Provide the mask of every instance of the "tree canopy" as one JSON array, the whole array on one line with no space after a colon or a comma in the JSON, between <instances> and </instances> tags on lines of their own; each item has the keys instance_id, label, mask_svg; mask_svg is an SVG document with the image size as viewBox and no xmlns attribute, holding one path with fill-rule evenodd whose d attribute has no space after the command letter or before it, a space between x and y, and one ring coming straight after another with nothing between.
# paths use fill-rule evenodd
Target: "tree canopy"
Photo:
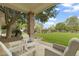
<instances>
[{"instance_id":1,"label":"tree canopy","mask_svg":"<svg viewBox=\"0 0 79 59\"><path fill-rule=\"evenodd\" d=\"M56 8L58 4L55 4L55 5L43 11L38 14L37 14L35 18L37 19L35 20L39 20L44 23L45 22L47 22L49 18L54 17L54 19L57 15L59 11L56 10L55 8Z\"/></svg>"},{"instance_id":2,"label":"tree canopy","mask_svg":"<svg viewBox=\"0 0 79 59\"><path fill-rule=\"evenodd\" d=\"M61 23L57 23L55 28L58 30L60 30L60 31L65 29L65 25L62 21Z\"/></svg>"},{"instance_id":3,"label":"tree canopy","mask_svg":"<svg viewBox=\"0 0 79 59\"><path fill-rule=\"evenodd\" d=\"M62 30L69 31L79 31L79 20L77 16L72 16L68 18L67 18L65 22L61 23L57 23L55 28L58 30Z\"/></svg>"},{"instance_id":4,"label":"tree canopy","mask_svg":"<svg viewBox=\"0 0 79 59\"><path fill-rule=\"evenodd\" d=\"M65 22L66 25L71 27L79 25L79 20L77 16L72 16L68 18Z\"/></svg>"}]
</instances>

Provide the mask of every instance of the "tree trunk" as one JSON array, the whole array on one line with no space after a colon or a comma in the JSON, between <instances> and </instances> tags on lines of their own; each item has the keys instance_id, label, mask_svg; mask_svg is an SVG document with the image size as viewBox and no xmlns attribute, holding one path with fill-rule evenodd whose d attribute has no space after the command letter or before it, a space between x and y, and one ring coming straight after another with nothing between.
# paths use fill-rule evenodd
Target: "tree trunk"
<instances>
[{"instance_id":1,"label":"tree trunk","mask_svg":"<svg viewBox=\"0 0 79 59\"><path fill-rule=\"evenodd\" d=\"M5 22L7 26L6 31L6 40L7 40L11 39L12 29L12 27L19 16L21 14L16 13L15 16L11 16L14 17L10 20L12 21L9 21L9 17L10 15L8 11L6 9L5 18Z\"/></svg>"},{"instance_id":2,"label":"tree trunk","mask_svg":"<svg viewBox=\"0 0 79 59\"><path fill-rule=\"evenodd\" d=\"M35 23L34 18L34 13L33 12L29 12L28 15L28 32L30 40L31 42L33 37L34 31L34 27Z\"/></svg>"},{"instance_id":3,"label":"tree trunk","mask_svg":"<svg viewBox=\"0 0 79 59\"><path fill-rule=\"evenodd\" d=\"M8 25L6 31L6 39L10 40L9 39L11 38L12 30L10 25Z\"/></svg>"}]
</instances>

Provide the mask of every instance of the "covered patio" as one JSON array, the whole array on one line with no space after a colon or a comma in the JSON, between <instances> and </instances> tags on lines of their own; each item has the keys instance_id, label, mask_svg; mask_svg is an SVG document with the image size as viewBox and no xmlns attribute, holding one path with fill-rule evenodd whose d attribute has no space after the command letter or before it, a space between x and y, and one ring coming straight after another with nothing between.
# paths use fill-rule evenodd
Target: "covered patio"
<instances>
[{"instance_id":1,"label":"covered patio","mask_svg":"<svg viewBox=\"0 0 79 59\"><path fill-rule=\"evenodd\" d=\"M2 55L7 55L7 54L11 56L13 55L16 56L14 55L23 56L60 56L65 55L66 56L71 55L71 56L76 54L76 52L78 49L79 45L79 41L76 41L79 39L75 38L74 39L70 41L69 45L69 49L68 47L67 50L65 46L56 45L44 42L43 42L38 39L33 38L34 31L35 21L35 16L39 13L55 5L55 3L14 3L6 4L8 3L3 3L1 4L0 5L0 6L5 7L7 7L13 9L17 11L19 11L23 12L27 14L27 16L28 22L27 20L28 24L28 32L27 30L29 37L29 39L26 43L26 39L24 40L20 40L12 42L10 42L3 44L1 41L0 44L1 46L6 53L6 54L2 52ZM15 20L11 22L10 23L9 25L11 25L15 23L17 17L18 13L14 16L16 16L16 18L12 18ZM1 21L0 24L0 25L4 23L5 24L4 22L6 22L1 20L0 21ZM59 51L53 48L53 47L58 48L60 50L62 51ZM9 34L7 34L6 33L6 37L8 35L8 38L10 37L10 33L10 32L9 33ZM6 18L8 18L6 16L8 15L3 16ZM75 47L72 46L76 45L75 46ZM2 18L2 13L1 16ZM8 40L7 38L6 41ZM9 30L7 31L11 31ZM7 46L9 47L6 47ZM75 52L72 52L73 51Z\"/></svg>"},{"instance_id":2,"label":"covered patio","mask_svg":"<svg viewBox=\"0 0 79 59\"><path fill-rule=\"evenodd\" d=\"M31 40L34 32L35 19L35 16L39 13L55 5L56 4L48 3L44 3L46 4L40 3L34 3L36 4L32 3L27 4L29 3L23 3L15 4L17 3L13 4L0 4L0 5L5 6L9 8L13 9L17 11L21 11L27 14L27 18L28 22L27 20L28 24L28 31L29 37ZM9 35L8 33L7 35ZM3 17L4 17L4 16L3 15ZM1 21L1 23L2 23L2 22Z\"/></svg>"}]
</instances>

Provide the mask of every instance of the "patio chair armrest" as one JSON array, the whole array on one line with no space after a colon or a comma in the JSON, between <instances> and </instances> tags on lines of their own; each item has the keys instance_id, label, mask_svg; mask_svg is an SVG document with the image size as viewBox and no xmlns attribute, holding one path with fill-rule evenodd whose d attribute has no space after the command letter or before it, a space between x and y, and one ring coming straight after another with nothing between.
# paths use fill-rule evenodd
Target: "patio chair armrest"
<instances>
[{"instance_id":1,"label":"patio chair armrest","mask_svg":"<svg viewBox=\"0 0 79 59\"><path fill-rule=\"evenodd\" d=\"M53 49L54 48L59 51L64 52L64 51L66 48L66 46L54 43L53 45Z\"/></svg>"}]
</instances>

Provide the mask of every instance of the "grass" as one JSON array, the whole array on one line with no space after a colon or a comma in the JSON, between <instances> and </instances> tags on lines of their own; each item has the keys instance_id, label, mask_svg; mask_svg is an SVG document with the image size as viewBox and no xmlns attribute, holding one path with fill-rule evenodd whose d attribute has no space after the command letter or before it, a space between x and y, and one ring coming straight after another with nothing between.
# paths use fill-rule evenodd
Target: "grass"
<instances>
[{"instance_id":1,"label":"grass","mask_svg":"<svg viewBox=\"0 0 79 59\"><path fill-rule=\"evenodd\" d=\"M78 38L79 38L79 33L66 33L62 32L64 33L60 32L55 32L51 33L39 33L34 35L42 38L43 38L43 41L53 43L61 44L67 46L70 39L75 37Z\"/></svg>"}]
</instances>

